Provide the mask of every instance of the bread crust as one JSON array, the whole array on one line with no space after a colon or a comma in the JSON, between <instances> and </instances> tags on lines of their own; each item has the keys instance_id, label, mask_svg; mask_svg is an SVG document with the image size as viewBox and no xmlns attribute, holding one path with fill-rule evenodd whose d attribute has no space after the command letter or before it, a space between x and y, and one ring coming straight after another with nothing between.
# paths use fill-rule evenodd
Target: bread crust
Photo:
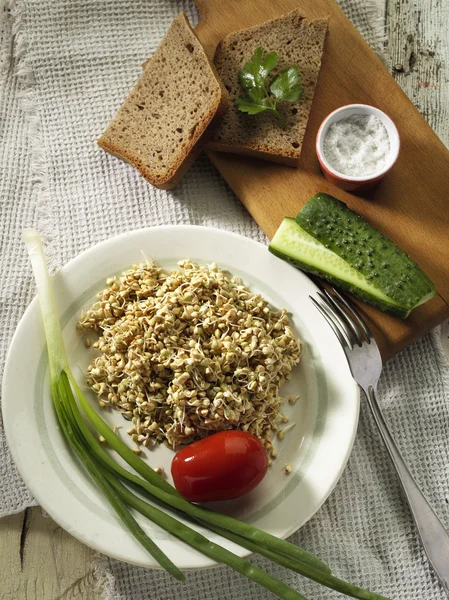
<instances>
[{"instance_id":1,"label":"bread crust","mask_svg":"<svg viewBox=\"0 0 449 600\"><path fill-rule=\"evenodd\" d=\"M208 65L210 80L216 88L215 98L212 102L210 108L195 124L187 143L179 148L169 164L164 168L156 169L148 166L149 159L144 155L140 155L140 150L134 142L132 148L130 144L123 143L117 133L116 124L127 118L123 115L123 111L127 104L132 105L140 83L150 72L153 62L164 42L164 38L154 56L147 61L145 70L138 82L125 101L114 119L98 141L99 146L114 156L121 159L135 167L147 181L156 187L163 189L169 189L175 186L201 151L202 147L202 138L215 116L222 114L229 105L228 95L221 81L218 77L215 67L205 53L200 43L197 39L184 13L182 13L173 21L172 27L177 22L183 26L187 26L190 33L196 40L196 46L202 50L201 60L203 65ZM145 126L146 121L134 115L134 119ZM179 123L179 130L183 130L183 123ZM169 89L166 85L164 89Z\"/></svg>"},{"instance_id":2,"label":"bread crust","mask_svg":"<svg viewBox=\"0 0 449 600\"><path fill-rule=\"evenodd\" d=\"M213 151L236 154L253 157L267 161L292 167L299 168L300 156L292 157L284 155L283 154L281 149L268 149L270 150L254 149L245 147L237 148L234 146L212 140L205 143L205 149Z\"/></svg>"}]
</instances>

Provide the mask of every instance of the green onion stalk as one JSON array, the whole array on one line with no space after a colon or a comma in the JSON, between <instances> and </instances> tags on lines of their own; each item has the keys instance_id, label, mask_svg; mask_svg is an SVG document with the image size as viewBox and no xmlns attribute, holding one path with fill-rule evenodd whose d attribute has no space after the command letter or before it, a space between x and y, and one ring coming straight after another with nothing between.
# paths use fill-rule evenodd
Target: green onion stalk
<instances>
[{"instance_id":1,"label":"green onion stalk","mask_svg":"<svg viewBox=\"0 0 449 600\"><path fill-rule=\"evenodd\" d=\"M210 530L255 553L321 584L360 600L388 600L388 598L352 585L333 576L329 567L316 557L295 545L229 516L220 514L186 500L120 439L92 407L82 392L69 367L52 286L39 234L33 229L27 229L22 234L29 254L37 286L48 352L53 403L62 432L88 472L124 525L160 566L178 580L185 581L184 575L138 524L130 509L134 509L176 537L215 561L229 566L284 600L306 600L300 593L265 571L209 539L188 525L167 513L164 509L189 517ZM111 448L132 468L133 472L121 466L98 442L98 434L104 437ZM151 502L147 502L132 492L127 485L143 493Z\"/></svg>"}]
</instances>

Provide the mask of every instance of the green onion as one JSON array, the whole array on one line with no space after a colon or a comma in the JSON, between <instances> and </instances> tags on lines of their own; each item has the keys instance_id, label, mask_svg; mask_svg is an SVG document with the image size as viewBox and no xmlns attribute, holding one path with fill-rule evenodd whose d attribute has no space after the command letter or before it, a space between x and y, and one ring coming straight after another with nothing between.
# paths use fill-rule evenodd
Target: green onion
<instances>
[{"instance_id":1,"label":"green onion","mask_svg":"<svg viewBox=\"0 0 449 600\"><path fill-rule=\"evenodd\" d=\"M173 488L151 469L150 469L156 478L156 486L147 480L143 480L128 471L118 464L114 460L98 443L86 426L77 407L75 400L72 395L71 403L74 415L86 441L90 448L106 465L120 476L149 493L153 499L156 498L160 501L197 519L214 524L232 532L233 531L273 551L290 556L319 570L330 573L330 569L324 563L314 556L300 548L292 544L236 519L215 512L191 503L184 498ZM171 489L171 494L167 492L160 482L166 483ZM112 432L102 419L97 415L107 429ZM66 375L65 385L71 389ZM64 379L65 372L61 375Z\"/></svg>"},{"instance_id":2,"label":"green onion","mask_svg":"<svg viewBox=\"0 0 449 600\"><path fill-rule=\"evenodd\" d=\"M239 545L244 547L269 559L276 563L300 574L325 586L352 597L362 600L390 600L387 598L346 582L326 572L321 571L314 568L310 565L303 562L294 560L288 556L279 554L265 548L251 541L229 531L216 526L208 524L207 526L215 532Z\"/></svg>"},{"instance_id":3,"label":"green onion","mask_svg":"<svg viewBox=\"0 0 449 600\"><path fill-rule=\"evenodd\" d=\"M59 422L67 439L99 488L103 493L124 524L131 533L160 565L163 568L177 579L181 581L185 581L185 577L182 573L176 566L159 548L147 535L131 514L121 496L109 482L102 470L88 452L82 442L82 439L75 433L76 423L72 424L71 417L66 411L64 407L68 404L63 400L66 390L60 378L56 390L53 387L53 398ZM61 405L58 411L58 402L61 401ZM59 397L57 393L59 390Z\"/></svg>"},{"instance_id":4,"label":"green onion","mask_svg":"<svg viewBox=\"0 0 449 600\"><path fill-rule=\"evenodd\" d=\"M179 580L184 581L184 577L182 573L154 543L135 520L120 497L110 485L77 437L71 423L71 408L67 400L68 390L65 384L63 374L70 371L63 341L52 288L39 236L35 230L26 230L23 235L30 257L37 285L48 351L53 402L58 419L65 436L96 483L129 531L146 549L161 566Z\"/></svg>"},{"instance_id":5,"label":"green onion","mask_svg":"<svg viewBox=\"0 0 449 600\"><path fill-rule=\"evenodd\" d=\"M279 553L287 555L300 561L311 563L311 555L300 548L279 538L236 519L207 509L201 506L191 503L183 498L171 495L147 482L141 485L146 490L154 497L168 505L190 516L200 520L205 523L212 524L223 528L229 531L233 531L255 543ZM314 559L321 564L323 564L318 559Z\"/></svg>"},{"instance_id":6,"label":"green onion","mask_svg":"<svg viewBox=\"0 0 449 600\"><path fill-rule=\"evenodd\" d=\"M331 575L330 569L322 561L296 546L242 522L191 503L179 495L177 491L134 453L109 427L91 406L81 391L69 367L51 284L39 235L35 230L26 230L23 235L31 260L37 285L48 351L54 408L63 433L93 479L129 531L146 549L161 566L179 580L184 580L183 574L148 536L133 517L128 507L134 508L171 533L214 560L226 564L285 600L305 600L303 596L279 580L217 544L170 515L135 495L117 479L117 475L133 486L145 492L153 501L192 517L201 524L244 547L268 558L319 583L361 600L389 600L384 597L343 581ZM141 477L122 467L101 447L85 422L78 407L77 400L86 416L98 433L102 435L111 446Z\"/></svg>"},{"instance_id":7,"label":"green onion","mask_svg":"<svg viewBox=\"0 0 449 600\"><path fill-rule=\"evenodd\" d=\"M88 402L78 385L70 370L67 365L66 371L81 407L86 416L99 433L122 458L137 472L145 479L169 493L177 493L175 489L167 482L163 479L148 465L133 452L110 428L96 412Z\"/></svg>"},{"instance_id":8,"label":"green onion","mask_svg":"<svg viewBox=\"0 0 449 600\"><path fill-rule=\"evenodd\" d=\"M162 527L215 561L225 564L267 589L271 591L279 597L288 600L306 600L303 596L279 580L249 562L203 536L203 535L155 507L137 497L111 475L106 475L110 483L116 490L125 502Z\"/></svg>"},{"instance_id":9,"label":"green onion","mask_svg":"<svg viewBox=\"0 0 449 600\"><path fill-rule=\"evenodd\" d=\"M96 458L97 482L99 475L105 480L123 502L134 508L149 518L158 525L214 560L225 564L274 593L284 600L307 600L303 596L279 580L240 557L208 539L198 532L156 507L140 499L111 474L117 470L112 467L113 460L97 443L91 433L87 430L89 441L82 434L86 431L85 424L79 420L81 416L76 406L67 374L63 370L59 381L60 392L67 410L73 422L73 429L78 431L78 438L84 441L84 453L75 445L75 449L91 474L93 468L85 462L83 454L93 446L97 446ZM69 438L73 437L73 433L66 430L71 428L65 425L64 429ZM158 559L159 563L166 568L162 561ZM111 470L106 470L105 465Z\"/></svg>"},{"instance_id":10,"label":"green onion","mask_svg":"<svg viewBox=\"0 0 449 600\"><path fill-rule=\"evenodd\" d=\"M111 497L124 507L125 503L139 511L161 527L212 559L227 565L285 600L307 600L303 596L279 580L240 557L208 539L198 532L156 507L140 499L115 478L111 471L106 470L102 463L88 457L88 451L90 444L84 439L78 420L75 416L74 406L70 399L74 400L66 373L62 372L59 382L59 390L65 407L71 418L62 417L64 431L83 462L97 483L102 484L102 489L109 487L107 491L108 499ZM156 546L156 548L162 556L157 557L158 562L171 573L177 575L169 567L174 566L171 562L167 565L164 556ZM77 439L73 440L73 430L77 431ZM154 548L149 552L156 558ZM83 440L85 447L80 448ZM70 422L72 418L73 428Z\"/></svg>"}]
</instances>

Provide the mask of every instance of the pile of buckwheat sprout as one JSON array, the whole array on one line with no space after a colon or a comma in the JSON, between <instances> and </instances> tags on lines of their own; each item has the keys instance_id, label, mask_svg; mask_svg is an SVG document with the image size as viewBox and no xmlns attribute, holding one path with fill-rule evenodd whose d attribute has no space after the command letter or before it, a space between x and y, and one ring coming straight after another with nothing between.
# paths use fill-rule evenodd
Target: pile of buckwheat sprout
<instances>
[{"instance_id":1,"label":"pile of buckwheat sprout","mask_svg":"<svg viewBox=\"0 0 449 600\"><path fill-rule=\"evenodd\" d=\"M279 414L285 398L279 395L280 387L290 378L291 370L300 360L300 343L293 334L286 310L273 310L261 295L250 292L239 277L230 277L215 264L200 265L184 260L179 262L179 269L167 273L151 262L134 265L119 277L109 278L93 306L81 315L78 328L85 331L92 330L99 333L99 339L92 346L101 353L88 367L87 384L98 395L100 406L115 408L133 423L128 432L136 443L148 446L156 440L164 442L172 447L202 438L215 431L237 428L255 434L274 458L276 453L270 440L275 431L280 435L277 422L289 420Z\"/></svg>"}]
</instances>

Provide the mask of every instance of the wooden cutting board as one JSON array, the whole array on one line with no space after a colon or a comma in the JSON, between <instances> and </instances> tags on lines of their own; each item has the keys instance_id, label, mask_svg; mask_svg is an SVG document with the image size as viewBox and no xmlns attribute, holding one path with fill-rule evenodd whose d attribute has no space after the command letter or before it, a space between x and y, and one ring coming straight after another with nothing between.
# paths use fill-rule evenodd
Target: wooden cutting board
<instances>
[{"instance_id":1,"label":"wooden cutting board","mask_svg":"<svg viewBox=\"0 0 449 600\"><path fill-rule=\"evenodd\" d=\"M213 56L217 43L231 31L249 27L299 8L307 18L329 17L329 28L320 76L303 146L300 169L295 169L236 155L208 152L210 159L268 237L272 237L284 216L294 216L311 196L320 191L330 193L343 201L392 239L416 261L435 283L438 294L433 300L417 308L406 321L386 315L362 303L358 302L378 342L384 359L390 358L449 317L449 152L435 134L352 24L333 0L195 0L201 17L195 31L209 55ZM375 190L364 196L345 192L328 183L321 173L314 149L316 133L322 120L333 110L348 103L364 103L373 105L385 111L396 123L401 139L401 153L396 165Z\"/></svg>"}]
</instances>

